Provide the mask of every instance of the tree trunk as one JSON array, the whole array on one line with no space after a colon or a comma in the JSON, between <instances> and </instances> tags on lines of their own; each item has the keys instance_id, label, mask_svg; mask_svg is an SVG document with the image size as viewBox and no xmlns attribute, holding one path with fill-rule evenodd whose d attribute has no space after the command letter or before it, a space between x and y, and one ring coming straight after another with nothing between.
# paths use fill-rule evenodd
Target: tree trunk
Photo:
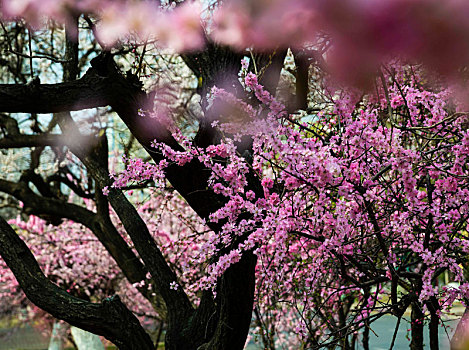
<instances>
[{"instance_id":1,"label":"tree trunk","mask_svg":"<svg viewBox=\"0 0 469 350\"><path fill-rule=\"evenodd\" d=\"M251 321L254 301L255 275L254 274L257 258L252 252L246 252L239 261L228 268L218 282L216 299L212 300L210 291L205 293L197 310L188 320L182 320L178 323L170 314L165 340L165 349L172 350L242 350L245 345Z\"/></svg>"},{"instance_id":2,"label":"tree trunk","mask_svg":"<svg viewBox=\"0 0 469 350\"><path fill-rule=\"evenodd\" d=\"M437 315L432 313L430 322L429 327L430 350L439 350L439 338L438 331L439 319Z\"/></svg>"},{"instance_id":3,"label":"tree trunk","mask_svg":"<svg viewBox=\"0 0 469 350\"><path fill-rule=\"evenodd\" d=\"M438 328L440 319L437 313L439 305L439 304L435 297L432 297L426 304L430 313L431 317L429 325L429 329L430 349L433 350L439 350L439 339Z\"/></svg>"},{"instance_id":4,"label":"tree trunk","mask_svg":"<svg viewBox=\"0 0 469 350\"><path fill-rule=\"evenodd\" d=\"M369 350L369 340L370 330L368 321L365 322L365 327L363 333L362 339L363 343L363 349L365 350Z\"/></svg>"},{"instance_id":5,"label":"tree trunk","mask_svg":"<svg viewBox=\"0 0 469 350\"><path fill-rule=\"evenodd\" d=\"M423 322L424 315L421 309L421 305L417 302L412 303L411 320L411 337L410 350L424 350L423 343L423 333L424 329Z\"/></svg>"}]
</instances>

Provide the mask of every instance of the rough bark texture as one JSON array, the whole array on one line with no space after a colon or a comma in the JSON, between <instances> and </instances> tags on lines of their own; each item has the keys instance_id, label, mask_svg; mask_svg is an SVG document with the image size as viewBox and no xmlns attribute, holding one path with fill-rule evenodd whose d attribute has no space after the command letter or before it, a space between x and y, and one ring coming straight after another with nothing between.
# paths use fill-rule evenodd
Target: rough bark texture
<instances>
[{"instance_id":1,"label":"rough bark texture","mask_svg":"<svg viewBox=\"0 0 469 350\"><path fill-rule=\"evenodd\" d=\"M413 302L411 306L411 337L412 339L410 345L411 350L424 350L424 341L423 337L424 325L423 323L424 315L422 311L421 306L418 302Z\"/></svg>"},{"instance_id":2,"label":"rough bark texture","mask_svg":"<svg viewBox=\"0 0 469 350\"><path fill-rule=\"evenodd\" d=\"M438 315L438 309L439 305L438 300L433 296L426 304L428 309L430 312L430 322L428 327L429 331L429 335L430 347L431 350L439 350L439 331L438 326L439 328L440 319Z\"/></svg>"},{"instance_id":3,"label":"rough bark texture","mask_svg":"<svg viewBox=\"0 0 469 350\"><path fill-rule=\"evenodd\" d=\"M44 134L42 135L16 135L13 137L4 138L0 139L0 148L25 148L45 146L62 146L67 144L67 140L62 135L50 134ZM87 138L82 141L85 143L92 142L94 138Z\"/></svg>"},{"instance_id":4,"label":"rough bark texture","mask_svg":"<svg viewBox=\"0 0 469 350\"><path fill-rule=\"evenodd\" d=\"M130 248L112 224L104 220L96 214L87 209L71 203L67 203L53 198L45 198L35 193L24 183L15 183L0 179L0 191L11 194L23 202L26 212L40 216L45 215L73 220L74 221L80 223L91 230L104 246L116 262L131 284L144 280L147 270ZM148 299L153 300L151 293L147 288L143 288L142 291ZM162 304L162 302L152 302L157 305ZM161 311L165 310L161 307Z\"/></svg>"},{"instance_id":5,"label":"rough bark texture","mask_svg":"<svg viewBox=\"0 0 469 350\"><path fill-rule=\"evenodd\" d=\"M72 325L105 337L115 343L121 349L153 349L153 345L149 336L143 329L136 318L125 306L117 296L106 299L101 303L91 303L72 296L49 281L42 272L34 257L26 245L4 219L0 217L0 254L17 278L18 282L28 298L36 305L57 318L64 320Z\"/></svg>"},{"instance_id":6,"label":"rough bark texture","mask_svg":"<svg viewBox=\"0 0 469 350\"><path fill-rule=\"evenodd\" d=\"M64 111L74 111L98 107L103 107L109 105L109 79L99 76L95 69L90 69L80 80L69 82L53 84L41 84L37 82L27 85L0 84L0 110L6 112L45 113L52 113Z\"/></svg>"},{"instance_id":7,"label":"rough bark texture","mask_svg":"<svg viewBox=\"0 0 469 350\"><path fill-rule=\"evenodd\" d=\"M218 283L217 294L218 310L219 318L215 332L210 342L206 345L205 349L215 350L218 349L243 349L249 329L253 306L253 297L255 285L254 271L256 264L256 257L251 252L243 255L239 263L229 268Z\"/></svg>"}]
</instances>

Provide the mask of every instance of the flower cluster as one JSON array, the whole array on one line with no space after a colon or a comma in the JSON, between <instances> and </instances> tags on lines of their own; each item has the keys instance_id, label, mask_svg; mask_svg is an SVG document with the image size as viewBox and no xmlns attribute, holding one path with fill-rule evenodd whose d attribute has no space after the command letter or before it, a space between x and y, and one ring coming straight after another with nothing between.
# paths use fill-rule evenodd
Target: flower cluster
<instances>
[{"instance_id":1,"label":"flower cluster","mask_svg":"<svg viewBox=\"0 0 469 350\"><path fill-rule=\"evenodd\" d=\"M330 109L323 110L313 122L296 121L286 114L284 107L259 84L255 75L247 73L244 80L246 89L261 103L256 109L242 107L250 117L243 120L243 131L253 139L252 154L248 157L240 155L232 139L226 136L219 144L203 148L194 147L186 139L186 151L176 155L183 158L191 155L211 170L210 184L215 192L227 198L223 207L210 215L210 220L221 224L223 229L216 235L210 236L201 248L201 258L211 262L198 285L202 288L214 288L219 277L247 251L253 251L258 257L257 302L262 316L280 327L278 318L268 312L272 308L292 315L299 341L306 338L324 341L336 326L320 314L338 316L332 312L349 299L357 306L351 310L350 327L358 329L368 322L379 301L376 295L393 300L399 297L394 289L388 287L391 282L409 286L405 293L417 296L424 309L431 298L438 300L441 310L466 296L466 284L461 266L469 249L467 237L468 197L468 132L464 128L467 114L450 110L452 94L450 89L425 90L416 72L410 79L405 67L392 62L383 78L389 85L377 87L377 94L359 95L353 92L339 91L331 93ZM446 270L460 287L440 288L434 283ZM217 97L231 104L238 100L232 95L219 89L214 91ZM232 120L221 120L217 125L222 131ZM166 151L170 160L178 162L175 154ZM300 305L295 313L285 305ZM316 127L327 119L328 129Z\"/></svg>"}]
</instances>

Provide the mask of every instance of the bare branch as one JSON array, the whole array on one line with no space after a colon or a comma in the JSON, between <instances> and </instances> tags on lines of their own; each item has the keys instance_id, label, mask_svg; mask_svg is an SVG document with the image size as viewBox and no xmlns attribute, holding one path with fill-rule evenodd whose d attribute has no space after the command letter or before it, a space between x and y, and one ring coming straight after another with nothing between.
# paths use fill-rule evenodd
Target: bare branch
<instances>
[{"instance_id":1,"label":"bare branch","mask_svg":"<svg viewBox=\"0 0 469 350\"><path fill-rule=\"evenodd\" d=\"M141 326L137 319L116 296L106 299L101 303L92 303L72 296L48 280L41 270L30 250L6 221L0 217L0 254L14 274L27 297L36 305L57 318L64 320L72 325L105 337L117 345L121 349L153 349L153 345L150 337Z\"/></svg>"}]
</instances>

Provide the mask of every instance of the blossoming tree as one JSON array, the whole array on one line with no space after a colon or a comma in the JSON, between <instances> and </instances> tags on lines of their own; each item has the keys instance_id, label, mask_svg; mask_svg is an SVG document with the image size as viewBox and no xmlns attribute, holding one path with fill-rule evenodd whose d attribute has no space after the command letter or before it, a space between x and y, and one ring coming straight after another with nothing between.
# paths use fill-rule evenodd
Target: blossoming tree
<instances>
[{"instance_id":1,"label":"blossoming tree","mask_svg":"<svg viewBox=\"0 0 469 350\"><path fill-rule=\"evenodd\" d=\"M0 190L22 201L25 212L39 216L62 229L47 228L42 236L78 235L69 220L85 226L101 244L98 256L110 256L116 264L104 275L122 274L152 306L166 324L165 343L168 349L243 349L252 322L265 347L317 348L338 346L351 350L360 340L366 349L373 321L386 314L396 315L399 324L407 308L411 308L411 349L422 349L424 325L428 320L431 349L439 349L438 329L442 315L457 300L465 302L469 287L465 273L469 244L467 240L469 138L464 69L467 59L467 4L460 2L390 0L384 1L228 1L224 4L123 1L4 1L2 7L5 54L16 58L17 66L8 65L8 81L0 85L0 103L2 131L1 148L32 147L28 168L16 179L0 180ZM50 274L40 252L28 247L7 221L0 218L0 254L30 301L56 318L109 339L122 349L152 349L152 341L126 301L130 289L99 302L73 290L59 266ZM108 139L94 120L80 127L81 117L70 112L110 105L148 160L131 156L125 148L124 169L115 175L108 167ZM193 234L158 235L157 207L147 204L140 208L124 194L149 185L177 192L185 201L169 212L175 216L192 209ZM167 84L161 88L146 71L173 48L195 78L189 90L198 96L198 103L175 104L179 97ZM59 64L64 82L17 84L24 70L37 77L41 67L36 60L48 60ZM48 24L50 36L65 35L60 58L53 40L45 46L32 40L44 30L44 17L64 26L65 34ZM58 166L47 176L41 174L41 153L52 148ZM136 58L125 76L118 65L129 52ZM31 134L20 129L20 112L31 115ZM84 170L79 178L76 167L64 164L69 151ZM450 287L437 285L444 272L457 284ZM101 280L87 266L87 287ZM288 76L293 94L277 92ZM37 114L55 114L44 127ZM70 200L70 190L93 204ZM79 49L86 40L93 42L87 54ZM452 345L457 348L464 331L461 327ZM93 267L93 255L79 263ZM146 78L154 87L142 87ZM78 265L70 255L69 266ZM48 255L56 262L60 255Z\"/></svg>"}]
</instances>

